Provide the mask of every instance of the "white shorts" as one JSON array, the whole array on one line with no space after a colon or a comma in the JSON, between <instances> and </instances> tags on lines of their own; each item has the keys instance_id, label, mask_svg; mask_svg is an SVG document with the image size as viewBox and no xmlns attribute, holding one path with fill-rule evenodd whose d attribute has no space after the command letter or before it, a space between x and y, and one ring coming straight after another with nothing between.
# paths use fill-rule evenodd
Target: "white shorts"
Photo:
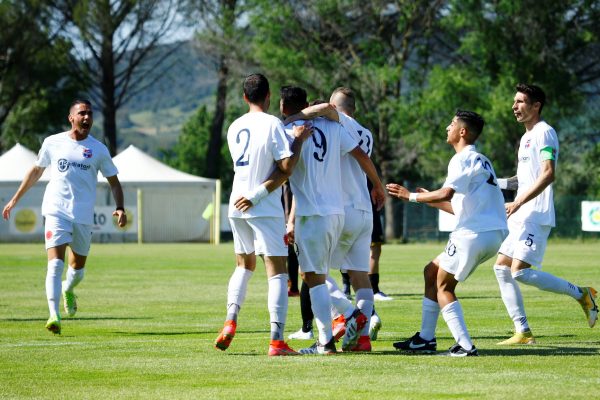
<instances>
[{"instance_id":1,"label":"white shorts","mask_svg":"<svg viewBox=\"0 0 600 400\"><path fill-rule=\"evenodd\" d=\"M496 255L501 244L508 232L501 230L494 230L485 232L473 233L451 233L446 249L438 257L440 268L453 275L457 281L464 281L474 272L477 266Z\"/></svg>"},{"instance_id":2,"label":"white shorts","mask_svg":"<svg viewBox=\"0 0 600 400\"><path fill-rule=\"evenodd\" d=\"M90 250L92 234L92 226L88 225L75 223L59 217L53 216L45 216L45 246L46 250L65 244L69 244L73 252L78 255L87 256Z\"/></svg>"},{"instance_id":3,"label":"white shorts","mask_svg":"<svg viewBox=\"0 0 600 400\"><path fill-rule=\"evenodd\" d=\"M343 227L344 219L344 215L329 215L327 216L297 216L295 222L295 239L300 271L304 273L309 272L314 272L318 274L328 274L332 259L333 254Z\"/></svg>"},{"instance_id":4,"label":"white shorts","mask_svg":"<svg viewBox=\"0 0 600 400\"><path fill-rule=\"evenodd\" d=\"M371 212L355 209L351 207L345 207L345 213L344 226L334 253L331 267L335 269L369 272L369 268L371 237L373 226L373 217Z\"/></svg>"},{"instance_id":5,"label":"white shorts","mask_svg":"<svg viewBox=\"0 0 600 400\"><path fill-rule=\"evenodd\" d=\"M551 230L551 226L540 225L533 223L523 223L519 221L515 221L509 218L508 222L509 234L500 248L498 252L509 257L523 261L535 267L541 268L542 263L546 248L549 235Z\"/></svg>"},{"instance_id":6,"label":"white shorts","mask_svg":"<svg viewBox=\"0 0 600 400\"><path fill-rule=\"evenodd\" d=\"M285 222L283 217L256 217L252 218L229 218L234 240L234 248L236 254L249 254L256 253L257 255L274 256L288 256L288 251L287 246L284 242L284 237L286 233L285 226Z\"/></svg>"}]
</instances>

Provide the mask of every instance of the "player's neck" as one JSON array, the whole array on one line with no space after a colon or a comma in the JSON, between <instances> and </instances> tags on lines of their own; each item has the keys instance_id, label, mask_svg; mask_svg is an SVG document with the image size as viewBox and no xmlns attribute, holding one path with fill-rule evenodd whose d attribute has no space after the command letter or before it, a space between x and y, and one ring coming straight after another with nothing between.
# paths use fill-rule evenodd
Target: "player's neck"
<instances>
[{"instance_id":1,"label":"player's neck","mask_svg":"<svg viewBox=\"0 0 600 400\"><path fill-rule=\"evenodd\" d=\"M467 141L461 140L459 142L453 145L454 148L457 154L459 153L465 148L473 144L465 142Z\"/></svg>"},{"instance_id":2,"label":"player's neck","mask_svg":"<svg viewBox=\"0 0 600 400\"><path fill-rule=\"evenodd\" d=\"M263 105L253 104L254 103L250 103L248 104L249 108L248 112L250 113L257 112L266 112L266 111L263 107Z\"/></svg>"},{"instance_id":3,"label":"player's neck","mask_svg":"<svg viewBox=\"0 0 600 400\"><path fill-rule=\"evenodd\" d=\"M88 137L89 133L84 133L76 129L71 129L69 132L69 137L74 140L79 141L85 140Z\"/></svg>"},{"instance_id":4,"label":"player's neck","mask_svg":"<svg viewBox=\"0 0 600 400\"><path fill-rule=\"evenodd\" d=\"M531 131L537 123L541 121L541 116L538 115L538 116L531 119L530 121L524 122L524 126L525 126L527 132Z\"/></svg>"}]
</instances>

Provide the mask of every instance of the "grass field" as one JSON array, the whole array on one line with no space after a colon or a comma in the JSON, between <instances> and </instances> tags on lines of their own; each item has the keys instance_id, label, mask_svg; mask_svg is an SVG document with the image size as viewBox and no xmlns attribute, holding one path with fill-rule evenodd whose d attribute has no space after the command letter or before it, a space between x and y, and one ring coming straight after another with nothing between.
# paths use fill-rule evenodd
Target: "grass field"
<instances>
[{"instance_id":1,"label":"grass field","mask_svg":"<svg viewBox=\"0 0 600 400\"><path fill-rule=\"evenodd\" d=\"M237 335L227 352L216 351L212 344L224 320L227 281L234 266L231 243L216 247L202 244L130 245L93 245L84 281L77 289L79 310L76 318L63 320L63 334L55 337L43 328L48 315L44 292L45 256L42 244L20 245L0 243L0 399L40 398L101 399L309 399L429 399L433 398L480 399L534 398L545 399L590 398L598 397L600 330L588 328L581 307L572 299L527 288L523 290L529 321L538 342L536 346L506 348L494 344L510 335L512 326L501 301L490 261L484 265L458 290L470 331L481 357L456 359L444 357L405 355L394 350L391 342L411 336L419 328L423 265L443 248L443 244L385 245L381 261L382 287L395 301L376 304L384 325L371 354L342 354L334 356L266 357L269 331L264 268L258 268L249 286L249 294L239 318ZM549 243L544 269L577 283L599 287L598 243ZM298 298L292 298L286 333L297 330L301 322ZM445 350L454 342L441 317L438 330L438 349ZM312 344L306 341L291 341L294 349Z\"/></svg>"}]
</instances>

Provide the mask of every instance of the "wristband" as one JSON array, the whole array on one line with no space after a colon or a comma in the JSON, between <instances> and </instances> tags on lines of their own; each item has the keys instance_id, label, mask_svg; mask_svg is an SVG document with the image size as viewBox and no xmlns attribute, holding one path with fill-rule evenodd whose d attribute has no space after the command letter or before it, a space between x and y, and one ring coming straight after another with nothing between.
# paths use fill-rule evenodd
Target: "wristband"
<instances>
[{"instance_id":1,"label":"wristband","mask_svg":"<svg viewBox=\"0 0 600 400\"><path fill-rule=\"evenodd\" d=\"M118 207L116 207L116 211L120 211L125 212L125 211L124 207L120 206Z\"/></svg>"},{"instance_id":2,"label":"wristband","mask_svg":"<svg viewBox=\"0 0 600 400\"><path fill-rule=\"evenodd\" d=\"M410 202L414 202L414 203L418 202L417 199L417 197L418 193L415 193L413 192L409 194L409 200Z\"/></svg>"},{"instance_id":3,"label":"wristband","mask_svg":"<svg viewBox=\"0 0 600 400\"><path fill-rule=\"evenodd\" d=\"M507 189L508 183L508 179L506 179L498 178L497 180L499 188L502 189Z\"/></svg>"},{"instance_id":4,"label":"wristband","mask_svg":"<svg viewBox=\"0 0 600 400\"><path fill-rule=\"evenodd\" d=\"M247 200L251 201L253 205L257 205L262 199L266 197L269 193L265 186L261 184L255 189L248 194L244 196Z\"/></svg>"}]
</instances>

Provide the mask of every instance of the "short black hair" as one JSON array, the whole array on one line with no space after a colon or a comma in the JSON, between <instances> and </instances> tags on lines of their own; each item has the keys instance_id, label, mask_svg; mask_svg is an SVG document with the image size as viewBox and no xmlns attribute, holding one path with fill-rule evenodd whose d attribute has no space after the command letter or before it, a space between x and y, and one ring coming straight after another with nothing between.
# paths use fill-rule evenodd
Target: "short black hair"
<instances>
[{"instance_id":1,"label":"short black hair","mask_svg":"<svg viewBox=\"0 0 600 400\"><path fill-rule=\"evenodd\" d=\"M540 102L539 115L541 113L546 101L546 97L545 93L539 86L528 84L522 83L516 84L516 91L522 93L526 94L528 98L531 103Z\"/></svg>"},{"instance_id":2,"label":"short black hair","mask_svg":"<svg viewBox=\"0 0 600 400\"><path fill-rule=\"evenodd\" d=\"M90 107L92 107L92 104L90 100L86 99L77 99L73 100L69 107L69 114L73 108L74 107L77 105L81 104L85 104L89 106Z\"/></svg>"},{"instance_id":3,"label":"short black hair","mask_svg":"<svg viewBox=\"0 0 600 400\"><path fill-rule=\"evenodd\" d=\"M470 134L474 135L474 138L477 138L481 133L485 124L485 122L482 116L472 111L461 110L457 110L455 114L458 120L462 121L466 126Z\"/></svg>"},{"instance_id":4,"label":"short black hair","mask_svg":"<svg viewBox=\"0 0 600 400\"><path fill-rule=\"evenodd\" d=\"M295 86L282 86L280 90L280 96L282 101L285 108L296 111L299 111L304 108L307 104L307 93L303 88Z\"/></svg>"},{"instance_id":5,"label":"short black hair","mask_svg":"<svg viewBox=\"0 0 600 400\"><path fill-rule=\"evenodd\" d=\"M266 98L269 92L269 83L267 79L264 75L256 73L257 74L252 74L246 77L243 84L243 88L244 94L247 98L250 103L257 104L262 103Z\"/></svg>"}]
</instances>

